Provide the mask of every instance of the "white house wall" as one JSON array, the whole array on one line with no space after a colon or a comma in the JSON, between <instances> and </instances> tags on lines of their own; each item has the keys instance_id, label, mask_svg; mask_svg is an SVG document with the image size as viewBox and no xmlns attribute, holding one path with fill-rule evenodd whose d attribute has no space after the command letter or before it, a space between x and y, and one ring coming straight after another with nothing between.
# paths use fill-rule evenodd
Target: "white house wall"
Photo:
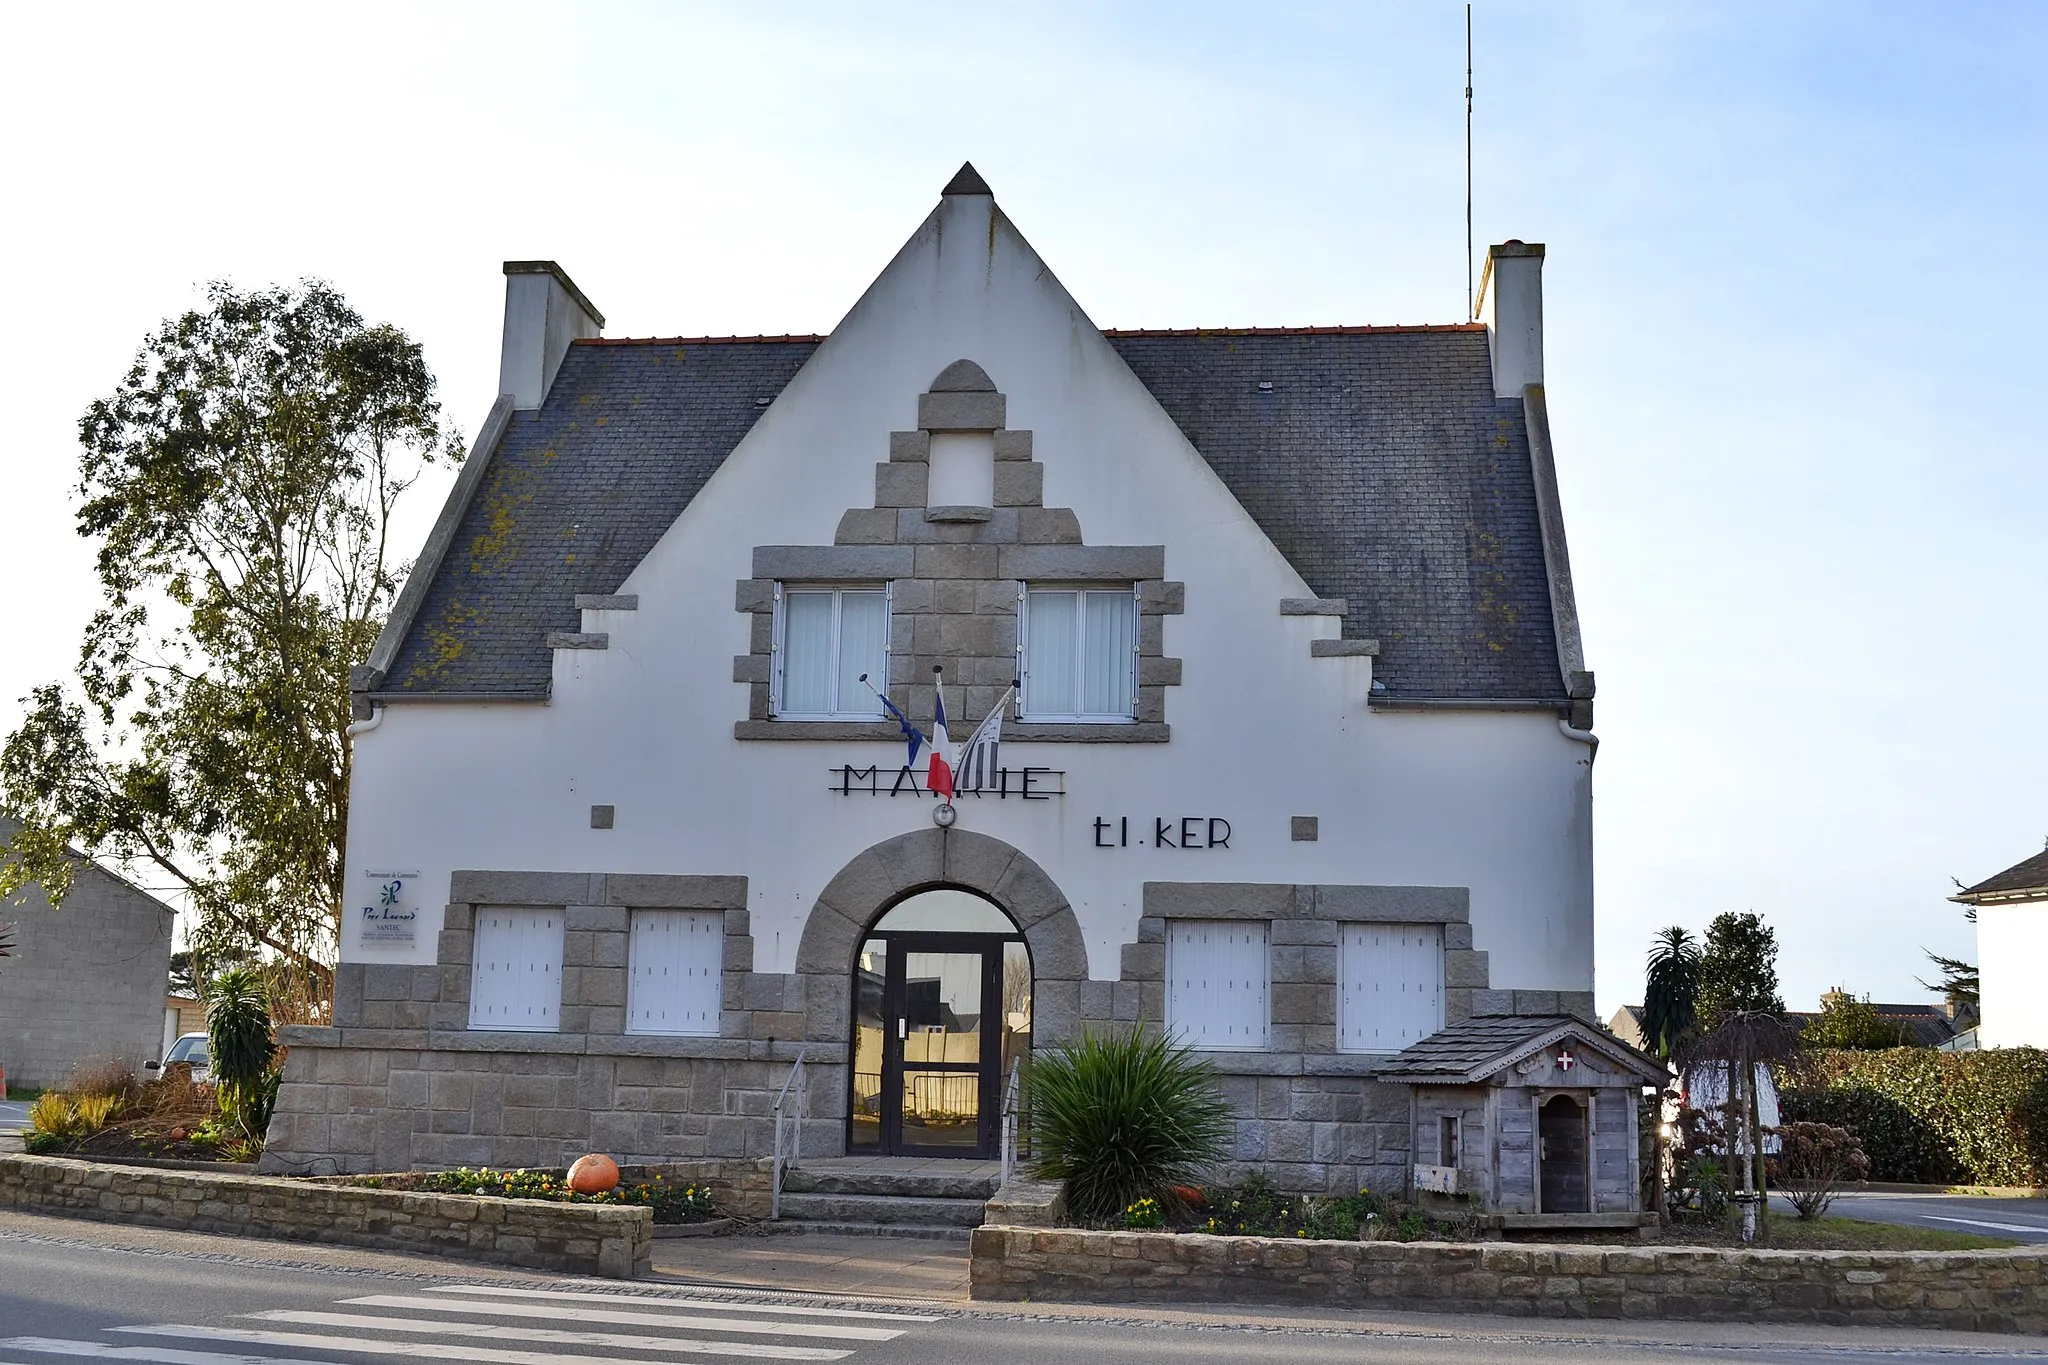
<instances>
[{"instance_id":1,"label":"white house wall","mask_svg":"<svg viewBox=\"0 0 2048 1365\"><path fill-rule=\"evenodd\" d=\"M1978 908L1977 927L1981 980L1981 1021L1978 1027L1979 1047L2048 1047L2048 995L2039 988L2038 965L2048 958L2048 903L2038 901L2009 905L1983 905Z\"/></svg>"}]
</instances>

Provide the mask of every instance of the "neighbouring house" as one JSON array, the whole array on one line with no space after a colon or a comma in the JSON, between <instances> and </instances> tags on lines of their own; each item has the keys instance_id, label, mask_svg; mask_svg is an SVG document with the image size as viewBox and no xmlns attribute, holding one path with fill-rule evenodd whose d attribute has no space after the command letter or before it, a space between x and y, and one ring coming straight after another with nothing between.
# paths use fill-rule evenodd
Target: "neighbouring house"
<instances>
[{"instance_id":1,"label":"neighbouring house","mask_svg":"<svg viewBox=\"0 0 2048 1365\"><path fill-rule=\"evenodd\" d=\"M1233 1158L1291 1189L1401 1191L1455 1168L1500 1207L1614 1218L1635 1208L1611 1161L1635 1150L1630 1092L1647 1064L1593 1024L1592 679L1582 655L1542 384L1542 245L1491 248L1477 323L1107 332L1089 319L967 166L830 336L603 338L601 314L553 262L508 263L499 398L369 662L357 672L355 767L334 1027L294 1029L266 1170L553 1165L593 1148L630 1160L769 1156L785 1085L802 1100L805 1155L995 1156L1009 1076L1029 1049L1145 1020L1204 1052L1237 1112ZM1456 1092L1465 1109L1424 1114L1419 1096Z\"/></svg>"},{"instance_id":2,"label":"neighbouring house","mask_svg":"<svg viewBox=\"0 0 2048 1365\"><path fill-rule=\"evenodd\" d=\"M64 1083L79 1066L106 1061L139 1064L159 1056L175 914L173 908L81 855L72 885L61 906L52 906L38 887L31 887L23 905L0 905L0 922L15 925L15 955L0 961L0 1062L11 1085L46 1086ZM20 829L19 822L0 816L0 845Z\"/></svg>"},{"instance_id":3,"label":"neighbouring house","mask_svg":"<svg viewBox=\"0 0 2048 1365\"><path fill-rule=\"evenodd\" d=\"M2048 963L2048 848L1948 898L1975 910L1980 984L1979 1020L1975 1043L1982 1048L2023 1046L2048 1047L2048 992L2041 989L2040 972Z\"/></svg>"},{"instance_id":4,"label":"neighbouring house","mask_svg":"<svg viewBox=\"0 0 2048 1365\"><path fill-rule=\"evenodd\" d=\"M1974 1026L1975 1017L1967 1012L1958 1012L1943 1002L1921 1003L1875 1003L1870 1006L1885 1022L1899 1029L1900 1046L1949 1047L1958 1036ZM1643 1048L1647 1045L1642 1025L1643 1006L1624 1005L1608 1020L1608 1030L1634 1047ZM1801 1029L1823 1017L1820 1011L1787 1011L1783 1017L1794 1030ZM1841 992L1830 992L1822 998L1828 1000Z\"/></svg>"},{"instance_id":5,"label":"neighbouring house","mask_svg":"<svg viewBox=\"0 0 2048 1365\"><path fill-rule=\"evenodd\" d=\"M205 1006L202 1000L172 992L165 997L162 1042L162 1050L155 1055L160 1059L177 1038L186 1034L205 1032L206 1028Z\"/></svg>"}]
</instances>

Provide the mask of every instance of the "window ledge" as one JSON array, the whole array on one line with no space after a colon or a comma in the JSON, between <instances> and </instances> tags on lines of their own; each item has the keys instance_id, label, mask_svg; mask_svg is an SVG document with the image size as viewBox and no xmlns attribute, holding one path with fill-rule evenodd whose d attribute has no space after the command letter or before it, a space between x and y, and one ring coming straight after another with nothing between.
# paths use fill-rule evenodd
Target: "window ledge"
<instances>
[{"instance_id":1,"label":"window ledge","mask_svg":"<svg viewBox=\"0 0 2048 1365\"><path fill-rule=\"evenodd\" d=\"M821 721L817 720L750 720L736 722L733 736L739 740L829 741L842 742L883 741L903 742L901 728L894 721L882 720Z\"/></svg>"},{"instance_id":2,"label":"window ledge","mask_svg":"<svg viewBox=\"0 0 2048 1365\"><path fill-rule=\"evenodd\" d=\"M983 523L993 520L994 512L991 507L966 505L932 506L925 511L925 521L932 523Z\"/></svg>"},{"instance_id":3,"label":"window ledge","mask_svg":"<svg viewBox=\"0 0 2048 1365\"><path fill-rule=\"evenodd\" d=\"M1005 723L1002 733L1003 742L1092 743L1164 743L1170 740L1170 725L1163 722L1021 722Z\"/></svg>"}]
</instances>

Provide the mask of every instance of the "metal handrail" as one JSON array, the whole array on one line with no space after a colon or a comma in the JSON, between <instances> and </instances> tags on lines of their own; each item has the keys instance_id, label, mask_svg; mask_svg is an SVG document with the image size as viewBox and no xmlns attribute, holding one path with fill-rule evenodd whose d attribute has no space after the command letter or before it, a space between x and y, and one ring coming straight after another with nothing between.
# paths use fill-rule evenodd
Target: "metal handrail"
<instances>
[{"instance_id":1,"label":"metal handrail","mask_svg":"<svg viewBox=\"0 0 2048 1365\"><path fill-rule=\"evenodd\" d=\"M1001 1113L1001 1135L999 1185L1008 1185L1015 1166L1018 1122L1019 1070L1022 1058L1013 1058Z\"/></svg>"},{"instance_id":2,"label":"metal handrail","mask_svg":"<svg viewBox=\"0 0 2048 1365\"><path fill-rule=\"evenodd\" d=\"M791 1092L795 1088L797 1113L793 1122L788 1167L793 1169L800 1165L802 1128L807 1116L807 1086L799 1083L804 1076L806 1047L801 1044L790 1072L774 1102L774 1155L771 1194L771 1220L778 1220L785 1167L784 1156L785 1113Z\"/></svg>"}]
</instances>

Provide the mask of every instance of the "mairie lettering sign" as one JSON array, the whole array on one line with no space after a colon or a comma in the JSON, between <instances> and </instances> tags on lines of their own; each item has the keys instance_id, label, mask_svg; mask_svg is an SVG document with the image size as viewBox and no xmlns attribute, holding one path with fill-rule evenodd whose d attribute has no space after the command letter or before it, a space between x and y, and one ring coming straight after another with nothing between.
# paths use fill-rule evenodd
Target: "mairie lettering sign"
<instances>
[{"instance_id":1,"label":"mairie lettering sign","mask_svg":"<svg viewBox=\"0 0 2048 1365\"><path fill-rule=\"evenodd\" d=\"M883 764L862 766L845 764L830 768L830 791L843 796L870 795L893 797L935 797L925 784L927 772L902 765L892 774ZM1048 800L1065 795L1065 771L1029 766L995 769L994 782L982 790L958 790L954 798Z\"/></svg>"}]
</instances>

